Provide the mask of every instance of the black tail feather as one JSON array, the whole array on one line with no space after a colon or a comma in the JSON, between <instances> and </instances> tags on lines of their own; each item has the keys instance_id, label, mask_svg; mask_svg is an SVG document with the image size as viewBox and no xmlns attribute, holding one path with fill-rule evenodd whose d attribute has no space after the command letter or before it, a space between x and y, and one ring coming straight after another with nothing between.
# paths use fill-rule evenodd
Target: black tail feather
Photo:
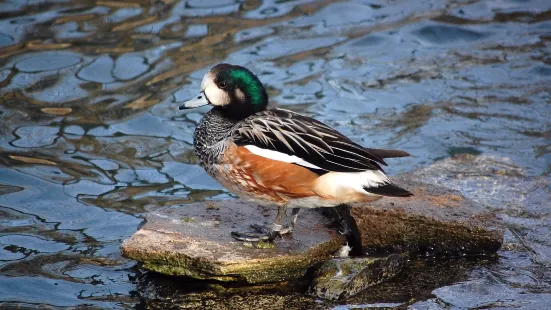
<instances>
[{"instance_id":1,"label":"black tail feather","mask_svg":"<svg viewBox=\"0 0 551 310\"><path fill-rule=\"evenodd\" d=\"M396 185L390 183L377 187L364 187L364 190L370 193L371 193L384 196L395 197L406 197L413 196L413 194L405 189L402 188Z\"/></svg>"},{"instance_id":2,"label":"black tail feather","mask_svg":"<svg viewBox=\"0 0 551 310\"><path fill-rule=\"evenodd\" d=\"M367 151L372 154L378 157L383 158L390 158L405 157L410 156L410 154L404 151L396 150L374 149L366 148Z\"/></svg>"}]
</instances>

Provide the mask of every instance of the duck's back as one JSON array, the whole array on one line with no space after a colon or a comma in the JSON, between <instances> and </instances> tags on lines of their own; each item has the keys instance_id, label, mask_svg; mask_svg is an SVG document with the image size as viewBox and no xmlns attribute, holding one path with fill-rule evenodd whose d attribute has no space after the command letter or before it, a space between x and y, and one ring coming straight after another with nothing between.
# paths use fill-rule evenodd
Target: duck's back
<instances>
[{"instance_id":1,"label":"duck's back","mask_svg":"<svg viewBox=\"0 0 551 310\"><path fill-rule=\"evenodd\" d=\"M228 189L241 197L272 202L308 207L326 206L357 201L370 201L381 196L407 196L411 193L392 184L381 168L385 163L383 157L393 157L408 156L406 152L396 151L367 149L355 143L334 129L316 120L290 111L278 109L264 110L238 122L233 122L220 111L214 109L203 118L196 131L195 143L197 155L208 172Z\"/></svg>"}]
</instances>

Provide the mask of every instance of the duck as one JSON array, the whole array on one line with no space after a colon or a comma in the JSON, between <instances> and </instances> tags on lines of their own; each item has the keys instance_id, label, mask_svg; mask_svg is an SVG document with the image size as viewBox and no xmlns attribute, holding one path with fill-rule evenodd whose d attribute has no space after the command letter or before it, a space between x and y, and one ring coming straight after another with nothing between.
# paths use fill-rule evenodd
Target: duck
<instances>
[{"instance_id":1,"label":"duck","mask_svg":"<svg viewBox=\"0 0 551 310\"><path fill-rule=\"evenodd\" d=\"M277 207L277 214L272 225L254 225L254 232L231 232L233 238L242 241L272 241L294 231L300 208L334 207L343 204L372 202L383 197L410 197L412 193L392 182L381 167L387 165L384 159L409 156L406 151L367 148L360 145L329 126L315 119L289 110L278 108L268 108L268 93L259 78L247 68L237 65L222 63L214 66L202 78L199 94L179 106L180 110L196 108L209 105L213 107L201 119L194 132L194 150L202 167L206 172L239 198L265 206ZM291 221L285 225L287 210L291 210Z\"/></svg>"}]
</instances>

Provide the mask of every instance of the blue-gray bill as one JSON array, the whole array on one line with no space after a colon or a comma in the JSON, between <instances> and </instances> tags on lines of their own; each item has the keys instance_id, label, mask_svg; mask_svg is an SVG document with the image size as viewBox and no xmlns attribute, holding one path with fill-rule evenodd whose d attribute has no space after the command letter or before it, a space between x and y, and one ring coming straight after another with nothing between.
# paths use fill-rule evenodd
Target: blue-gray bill
<instances>
[{"instance_id":1,"label":"blue-gray bill","mask_svg":"<svg viewBox=\"0 0 551 310\"><path fill-rule=\"evenodd\" d=\"M199 94L192 99L188 100L189 101L184 102L184 104L179 107L180 110L189 109L195 108L210 104L210 103L204 93L205 92L200 92Z\"/></svg>"}]
</instances>

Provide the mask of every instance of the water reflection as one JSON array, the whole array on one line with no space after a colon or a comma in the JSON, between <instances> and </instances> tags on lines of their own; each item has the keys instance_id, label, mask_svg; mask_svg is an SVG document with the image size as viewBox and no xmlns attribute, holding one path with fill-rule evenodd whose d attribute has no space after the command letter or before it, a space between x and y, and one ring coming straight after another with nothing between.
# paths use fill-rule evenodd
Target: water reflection
<instances>
[{"instance_id":1,"label":"water reflection","mask_svg":"<svg viewBox=\"0 0 551 310\"><path fill-rule=\"evenodd\" d=\"M510 158L528 174L549 177L551 171L550 120L551 66L549 54L551 23L549 1L457 1L435 0L418 2L309 1L159 1L149 5L139 2L102 1L79 3L67 1L8 1L0 4L0 188L0 302L65 306L88 305L113 308L131 306L139 302L128 275L134 275L133 263L119 257L118 244L136 230L143 213L162 206L206 199L226 199L232 196L198 167L192 148L192 133L203 112L176 112L173 105L193 94L206 70L221 60L247 66L258 74L267 87L273 103L318 118L364 145L408 150L414 157L394 162L390 174L411 170L459 153L487 153ZM536 275L517 269L503 281L532 285L546 292L549 274ZM548 234L549 225L540 224L532 226L521 221L518 237L535 240ZM545 221L549 213L540 203L548 192L539 188L531 202L518 202ZM505 251L503 264L508 267L524 260ZM509 221L515 222L518 214L508 210ZM449 301L444 289L436 297ZM541 247L551 246L546 240L537 243ZM408 302L403 294L396 302Z\"/></svg>"}]
</instances>

